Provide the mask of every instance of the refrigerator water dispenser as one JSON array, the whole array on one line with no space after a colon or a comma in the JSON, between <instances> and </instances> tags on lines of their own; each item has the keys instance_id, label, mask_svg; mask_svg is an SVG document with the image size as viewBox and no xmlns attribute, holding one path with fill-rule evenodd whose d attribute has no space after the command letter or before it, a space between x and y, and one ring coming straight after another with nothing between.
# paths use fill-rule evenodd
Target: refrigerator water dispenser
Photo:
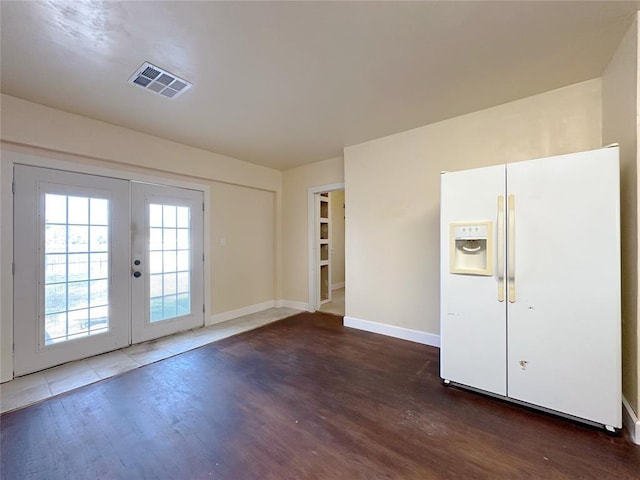
<instances>
[{"instance_id":1,"label":"refrigerator water dispenser","mask_svg":"<svg viewBox=\"0 0 640 480\"><path fill-rule=\"evenodd\" d=\"M450 224L450 272L459 274L492 276L493 272L492 265L493 267L492 254L493 250L492 239L492 222L488 221L486 222L477 222L455 223Z\"/></svg>"}]
</instances>

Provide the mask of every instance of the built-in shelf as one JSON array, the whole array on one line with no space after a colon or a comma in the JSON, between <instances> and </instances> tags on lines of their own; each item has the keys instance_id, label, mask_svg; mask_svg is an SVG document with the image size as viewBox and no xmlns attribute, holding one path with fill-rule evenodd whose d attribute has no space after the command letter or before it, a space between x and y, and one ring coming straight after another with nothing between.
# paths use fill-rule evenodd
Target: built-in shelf
<instances>
[{"instance_id":1,"label":"built-in shelf","mask_svg":"<svg viewBox=\"0 0 640 480\"><path fill-rule=\"evenodd\" d=\"M329 283L329 264L324 264L326 265L321 265L320 270L320 301L328 301L330 292Z\"/></svg>"},{"instance_id":2,"label":"built-in shelf","mask_svg":"<svg viewBox=\"0 0 640 480\"><path fill-rule=\"evenodd\" d=\"M319 273L319 290L318 292L320 304L331 301L331 293L330 254L331 250L330 239L330 197L329 192L321 193L317 196L316 213L318 220L318 236L317 240Z\"/></svg>"},{"instance_id":3,"label":"built-in shelf","mask_svg":"<svg viewBox=\"0 0 640 480\"><path fill-rule=\"evenodd\" d=\"M323 261L328 261L329 259L329 247L328 243L322 243L320 246L320 260Z\"/></svg>"},{"instance_id":4,"label":"built-in shelf","mask_svg":"<svg viewBox=\"0 0 640 480\"><path fill-rule=\"evenodd\" d=\"M321 198L320 207L320 217L323 219L327 219L328 221L329 215L329 202L327 201L323 201Z\"/></svg>"},{"instance_id":5,"label":"built-in shelf","mask_svg":"<svg viewBox=\"0 0 640 480\"><path fill-rule=\"evenodd\" d=\"M323 240L328 240L329 238L329 223L327 222L321 222L320 225L320 239Z\"/></svg>"}]
</instances>

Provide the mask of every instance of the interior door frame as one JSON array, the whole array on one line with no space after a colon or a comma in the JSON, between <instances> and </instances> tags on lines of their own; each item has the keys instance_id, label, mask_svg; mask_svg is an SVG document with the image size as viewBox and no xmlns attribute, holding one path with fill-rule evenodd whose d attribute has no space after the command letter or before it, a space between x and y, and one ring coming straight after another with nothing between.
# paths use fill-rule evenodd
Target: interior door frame
<instances>
[{"instance_id":1,"label":"interior door frame","mask_svg":"<svg viewBox=\"0 0 640 480\"><path fill-rule=\"evenodd\" d=\"M14 379L13 344L14 335L13 282L13 263L14 253L13 236L14 206L12 189L13 179L13 167L17 164L113 178L117 179L170 186L194 190L203 192L205 208L203 221L205 253L204 268L204 282L205 326L211 325L211 315L207 316L211 298L211 255L206 246L211 244L211 224L210 211L211 189L209 185L179 179L180 175L167 172L167 176L154 175L83 163L83 161L99 161L101 160L78 155L54 152L49 153L45 151L35 153L21 151L19 147L12 147L3 143L2 148L2 162L0 162L0 209L3 227L0 234L0 344L2 355L0 359L0 383Z\"/></svg>"},{"instance_id":2,"label":"interior door frame","mask_svg":"<svg viewBox=\"0 0 640 480\"><path fill-rule=\"evenodd\" d=\"M322 193L343 190L345 189L345 183L341 182L308 188L308 211L307 215L308 223L308 247L307 251L308 261L308 307L309 311L314 312L320 307L320 300L318 297L318 289L319 255L317 255L317 236L316 232L319 219L316 215L315 200L315 195Z\"/></svg>"}]
</instances>

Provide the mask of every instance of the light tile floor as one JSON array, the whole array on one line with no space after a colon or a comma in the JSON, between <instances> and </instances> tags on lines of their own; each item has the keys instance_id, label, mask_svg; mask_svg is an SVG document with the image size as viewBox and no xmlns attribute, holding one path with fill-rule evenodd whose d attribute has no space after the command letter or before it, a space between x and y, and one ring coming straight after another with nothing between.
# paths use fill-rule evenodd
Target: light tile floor
<instances>
[{"instance_id":1,"label":"light tile floor","mask_svg":"<svg viewBox=\"0 0 640 480\"><path fill-rule=\"evenodd\" d=\"M0 385L0 409L2 413L23 407L54 396L125 372L193 349L264 325L297 314L300 310L285 308L272 308L266 310L210 326L187 331L82 360L72 362L11 380Z\"/></svg>"},{"instance_id":2,"label":"light tile floor","mask_svg":"<svg viewBox=\"0 0 640 480\"><path fill-rule=\"evenodd\" d=\"M345 316L345 287L340 289L332 290L332 300L322 305L319 309L319 311L336 315L341 316Z\"/></svg>"}]
</instances>

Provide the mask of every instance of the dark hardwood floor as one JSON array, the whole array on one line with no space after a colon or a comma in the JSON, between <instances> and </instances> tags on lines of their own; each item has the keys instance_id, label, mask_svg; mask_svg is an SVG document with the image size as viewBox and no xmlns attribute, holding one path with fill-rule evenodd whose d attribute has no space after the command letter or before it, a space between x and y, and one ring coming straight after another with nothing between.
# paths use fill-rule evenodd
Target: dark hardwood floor
<instances>
[{"instance_id":1,"label":"dark hardwood floor","mask_svg":"<svg viewBox=\"0 0 640 480\"><path fill-rule=\"evenodd\" d=\"M614 438L599 430L459 389L443 387L438 374L438 349L345 328L338 317L320 313L299 315L103 381L1 416L1 479L332 479L640 479L640 447L633 445L625 434Z\"/></svg>"}]
</instances>

